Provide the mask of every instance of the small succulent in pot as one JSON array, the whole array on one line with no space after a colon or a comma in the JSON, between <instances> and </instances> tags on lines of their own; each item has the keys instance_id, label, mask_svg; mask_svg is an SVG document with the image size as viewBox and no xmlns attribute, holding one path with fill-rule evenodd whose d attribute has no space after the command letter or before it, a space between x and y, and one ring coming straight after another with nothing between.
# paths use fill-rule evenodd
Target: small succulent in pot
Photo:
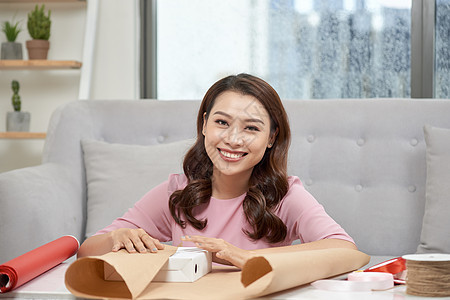
<instances>
[{"instance_id":1,"label":"small succulent in pot","mask_svg":"<svg viewBox=\"0 0 450 300\"><path fill-rule=\"evenodd\" d=\"M28 13L28 18L27 25L28 31L32 39L26 42L29 55L29 59L47 59L47 54L50 46L49 41L50 35L51 21L50 17L52 12L49 9L46 16L45 11L45 5L43 4L40 8L37 4L34 10Z\"/></svg>"},{"instance_id":2,"label":"small succulent in pot","mask_svg":"<svg viewBox=\"0 0 450 300\"><path fill-rule=\"evenodd\" d=\"M2 30L5 34L8 42L15 42L19 34L22 30L19 25L20 25L20 22L19 21L13 24L12 25L9 21L5 21L2 25Z\"/></svg>"},{"instance_id":3,"label":"small succulent in pot","mask_svg":"<svg viewBox=\"0 0 450 300\"><path fill-rule=\"evenodd\" d=\"M40 9L38 5L36 5L34 10L28 13L28 20L27 25L28 31L32 39L41 40L49 40L50 36L51 21L50 16L51 16L51 12L49 9L46 16L44 11L45 5L43 4Z\"/></svg>"},{"instance_id":4,"label":"small succulent in pot","mask_svg":"<svg viewBox=\"0 0 450 300\"><path fill-rule=\"evenodd\" d=\"M5 35L7 39L7 42L3 42L1 46L1 59L22 59L22 44L16 42L17 37L22 30L20 26L20 21L14 23L12 22L6 21L2 23L2 30Z\"/></svg>"},{"instance_id":5,"label":"small succulent in pot","mask_svg":"<svg viewBox=\"0 0 450 300\"><path fill-rule=\"evenodd\" d=\"M20 88L20 85L18 81L17 80L13 80L11 84L11 87L13 91L12 102L12 106L13 104L14 111L19 112L21 111L21 98L18 92Z\"/></svg>"},{"instance_id":6,"label":"small succulent in pot","mask_svg":"<svg viewBox=\"0 0 450 300\"><path fill-rule=\"evenodd\" d=\"M13 91L12 103L14 110L13 112L7 112L7 116L6 129L8 131L13 131L17 132L24 131L29 131L30 125L30 112L21 112L21 98L19 94L20 85L17 80L12 80L11 87Z\"/></svg>"}]
</instances>

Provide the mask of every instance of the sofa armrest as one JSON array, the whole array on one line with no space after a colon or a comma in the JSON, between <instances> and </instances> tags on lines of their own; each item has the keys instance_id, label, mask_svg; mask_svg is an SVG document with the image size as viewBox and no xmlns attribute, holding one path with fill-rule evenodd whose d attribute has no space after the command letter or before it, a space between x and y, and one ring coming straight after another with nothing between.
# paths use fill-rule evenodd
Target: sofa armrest
<instances>
[{"instance_id":1,"label":"sofa armrest","mask_svg":"<svg viewBox=\"0 0 450 300\"><path fill-rule=\"evenodd\" d=\"M0 239L0 264L64 235L73 235L79 239L84 229L84 191L80 179L75 177L66 166L50 163L38 166L19 169L0 174L0 226L1 230Z\"/></svg>"}]
</instances>

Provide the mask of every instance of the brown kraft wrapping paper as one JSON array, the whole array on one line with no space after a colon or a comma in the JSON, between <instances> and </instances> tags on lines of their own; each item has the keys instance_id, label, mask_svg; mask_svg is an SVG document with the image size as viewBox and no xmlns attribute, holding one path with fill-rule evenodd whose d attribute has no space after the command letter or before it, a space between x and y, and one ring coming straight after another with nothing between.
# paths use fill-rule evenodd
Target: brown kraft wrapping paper
<instances>
[{"instance_id":1,"label":"brown kraft wrapping paper","mask_svg":"<svg viewBox=\"0 0 450 300\"><path fill-rule=\"evenodd\" d=\"M151 253L143 254L129 254L124 250L99 256L86 257L79 259L70 265L65 276L66 286L73 295L83 298L136 299L212 299L246 299L258 297L309 283L321 279L331 277L356 270L369 262L370 256L356 250L339 248L329 249L268 254L250 259L241 270L234 267L222 266L213 266L212 272L192 283L171 283L151 282L154 277L171 255L176 252L176 247L166 246L165 250L161 250L156 254ZM109 263L125 281L122 282L104 280L103 263Z\"/></svg>"}]
</instances>

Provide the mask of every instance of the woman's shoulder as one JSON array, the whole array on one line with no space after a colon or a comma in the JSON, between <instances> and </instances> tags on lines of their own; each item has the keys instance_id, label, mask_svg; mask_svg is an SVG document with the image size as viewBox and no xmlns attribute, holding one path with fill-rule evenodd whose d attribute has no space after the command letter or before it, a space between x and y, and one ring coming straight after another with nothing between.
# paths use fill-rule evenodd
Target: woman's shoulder
<instances>
[{"instance_id":1,"label":"woman's shoulder","mask_svg":"<svg viewBox=\"0 0 450 300\"><path fill-rule=\"evenodd\" d=\"M295 176L288 176L288 178L289 190L294 187L299 187L303 188L303 184L299 177Z\"/></svg>"},{"instance_id":2,"label":"woman's shoulder","mask_svg":"<svg viewBox=\"0 0 450 300\"><path fill-rule=\"evenodd\" d=\"M305 188L301 180L296 176L289 176L288 179L289 188L287 192L282 201L284 203L296 203L302 202L304 203L314 199L314 198Z\"/></svg>"}]
</instances>

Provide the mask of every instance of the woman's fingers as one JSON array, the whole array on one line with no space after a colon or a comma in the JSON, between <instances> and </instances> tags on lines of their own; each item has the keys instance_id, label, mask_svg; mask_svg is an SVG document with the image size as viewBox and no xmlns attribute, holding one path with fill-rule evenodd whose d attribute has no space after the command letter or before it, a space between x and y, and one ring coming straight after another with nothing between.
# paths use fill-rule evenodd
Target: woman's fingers
<instances>
[{"instance_id":1,"label":"woman's fingers","mask_svg":"<svg viewBox=\"0 0 450 300\"><path fill-rule=\"evenodd\" d=\"M133 242L131 241L133 240L128 240L123 244L125 244L125 248L129 253L133 253L136 252L135 246Z\"/></svg>"},{"instance_id":2,"label":"woman's fingers","mask_svg":"<svg viewBox=\"0 0 450 300\"><path fill-rule=\"evenodd\" d=\"M181 240L193 242L198 247L212 252L216 252L221 250L227 247L228 245L229 244L222 239L203 237L205 236L184 236Z\"/></svg>"},{"instance_id":3,"label":"woman's fingers","mask_svg":"<svg viewBox=\"0 0 450 300\"><path fill-rule=\"evenodd\" d=\"M237 267L242 268L247 260L254 256L252 252L247 250L241 249L229 243L222 239L204 237L202 236L183 236L182 240L193 242L196 246L200 248L208 251L213 252L213 261L224 264L231 264Z\"/></svg>"},{"instance_id":4,"label":"woman's fingers","mask_svg":"<svg viewBox=\"0 0 450 300\"><path fill-rule=\"evenodd\" d=\"M132 236L130 239L132 243L133 248L131 251L135 252L136 250L141 253L143 253L147 252L147 248L145 247L143 242L142 241L140 236ZM127 250L129 250L128 248L127 246Z\"/></svg>"},{"instance_id":5,"label":"woman's fingers","mask_svg":"<svg viewBox=\"0 0 450 300\"><path fill-rule=\"evenodd\" d=\"M161 250L164 249L164 245L159 242L159 240L152 238L147 234L141 236L141 239L146 248L147 249L148 249L152 252L157 252L157 250Z\"/></svg>"},{"instance_id":6,"label":"woman's fingers","mask_svg":"<svg viewBox=\"0 0 450 300\"><path fill-rule=\"evenodd\" d=\"M206 240L207 241L204 237L200 236L182 236L181 239L183 241L189 241L194 243L197 247L210 251L213 251L207 247L211 243L206 244Z\"/></svg>"},{"instance_id":7,"label":"woman's fingers","mask_svg":"<svg viewBox=\"0 0 450 300\"><path fill-rule=\"evenodd\" d=\"M123 243L121 242L118 241L114 242L112 249L113 252L116 252L125 247Z\"/></svg>"},{"instance_id":8,"label":"woman's fingers","mask_svg":"<svg viewBox=\"0 0 450 300\"><path fill-rule=\"evenodd\" d=\"M119 251L121 249L126 249L129 253L133 253L140 252L138 253L155 252L164 249L164 245L159 242L159 240L155 239L150 236L142 229L131 229L124 228L116 230L112 235L113 239L113 244L112 251L115 252Z\"/></svg>"},{"instance_id":9,"label":"woman's fingers","mask_svg":"<svg viewBox=\"0 0 450 300\"><path fill-rule=\"evenodd\" d=\"M219 253L221 252L215 252L213 253L212 254L212 260L213 262L222 264L227 265L233 265L230 261L222 257L220 257Z\"/></svg>"}]
</instances>

